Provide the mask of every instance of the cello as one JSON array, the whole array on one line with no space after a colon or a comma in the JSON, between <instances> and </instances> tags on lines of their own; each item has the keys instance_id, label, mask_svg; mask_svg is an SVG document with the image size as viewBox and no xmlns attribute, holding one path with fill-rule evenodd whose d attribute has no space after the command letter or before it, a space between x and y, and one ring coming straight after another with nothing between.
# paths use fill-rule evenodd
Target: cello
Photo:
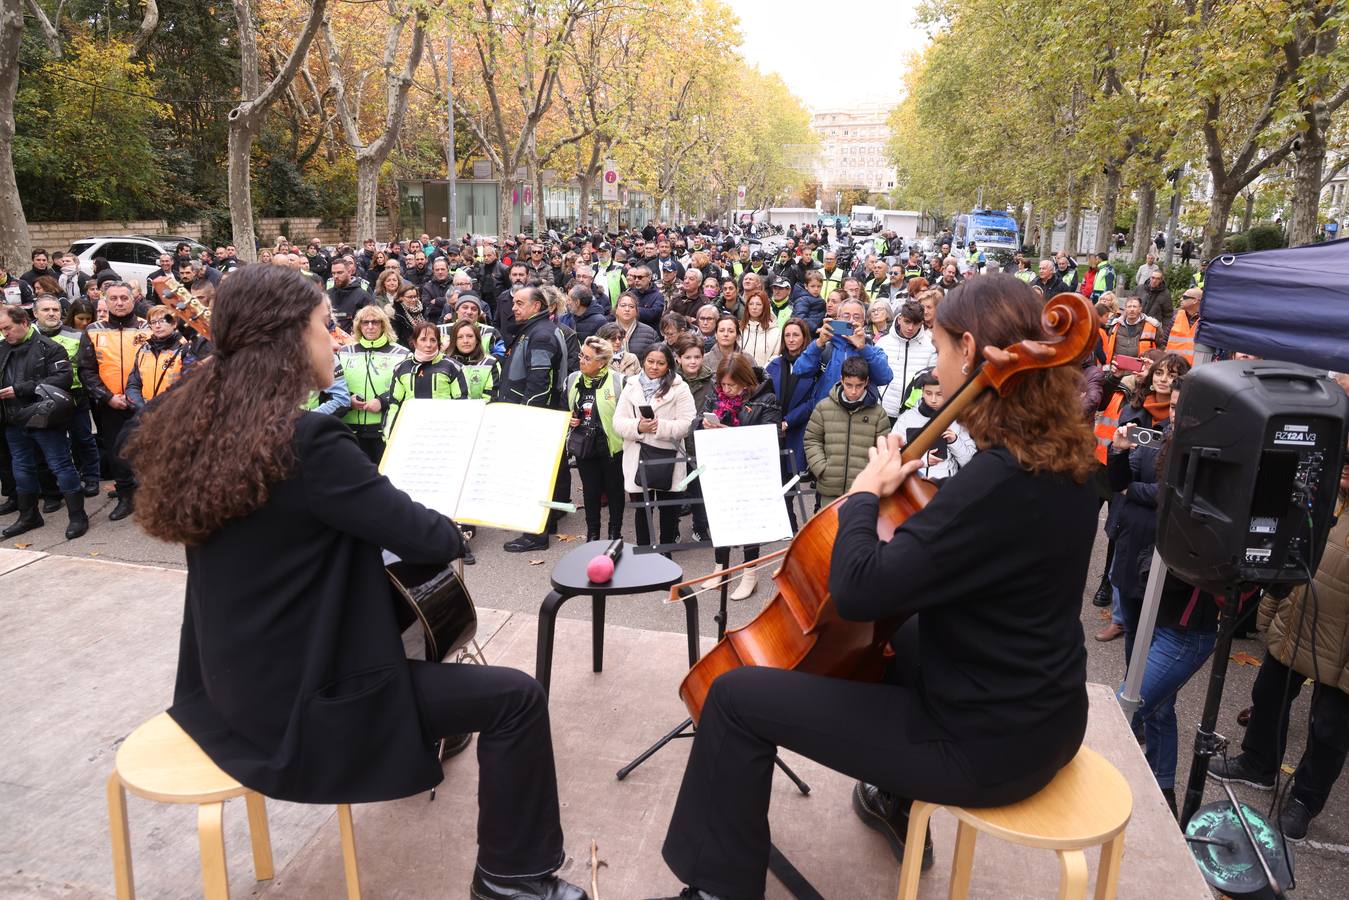
<instances>
[{"instance_id":1,"label":"cello","mask_svg":"<svg viewBox=\"0 0 1349 900\"><path fill-rule=\"evenodd\" d=\"M732 629L688 671L678 691L694 721L698 721L711 684L721 674L743 665L767 666L860 681L880 682L890 655L889 640L903 618L861 622L841 619L829 594L828 582L832 549L838 529L839 508L849 499L846 494L812 516L784 549L719 573L719 577L781 557L783 562L772 576L777 590L754 619L740 628ZM902 451L903 462L920 459L974 400L990 389L1006 397L1024 372L1070 364L1083 358L1096 336L1095 310L1079 293L1060 293L1046 304L1042 317L1044 340L1020 342L1007 348L986 347L967 381ZM910 475L893 494L880 498L877 536L887 542L905 521L928 504L938 487L928 479ZM703 577L671 587L671 600L679 599L679 590L702 582Z\"/></svg>"}]
</instances>

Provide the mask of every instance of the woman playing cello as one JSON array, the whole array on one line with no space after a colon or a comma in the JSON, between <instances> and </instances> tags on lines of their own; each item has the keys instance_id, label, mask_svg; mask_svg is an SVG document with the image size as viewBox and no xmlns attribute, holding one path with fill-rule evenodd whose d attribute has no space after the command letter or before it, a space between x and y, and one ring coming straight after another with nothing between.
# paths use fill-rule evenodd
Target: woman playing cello
<instances>
[{"instance_id":1,"label":"woman playing cello","mask_svg":"<svg viewBox=\"0 0 1349 900\"><path fill-rule=\"evenodd\" d=\"M838 616L857 621L912 617L891 641L897 654L885 681L874 684L759 666L736 667L717 678L707 696L662 854L688 888L682 897L739 899L763 897L770 843L767 813L776 748L785 747L858 779L853 806L867 824L883 832L901 856L910 798L974 807L1012 803L1038 791L1076 754L1086 726L1085 653L1079 617L1097 519L1097 500L1088 479L1094 467L1094 437L1081 417L1076 366L1028 370L1004 395L980 394L959 416L981 451L885 541L876 536L881 497L894 493L922 462L903 463L895 435L880 441L840 511L827 584ZM1025 284L1010 275L976 277L945 295L934 328L940 382L953 395L998 348L1047 338L1041 316L1044 305Z\"/></svg>"}]
</instances>

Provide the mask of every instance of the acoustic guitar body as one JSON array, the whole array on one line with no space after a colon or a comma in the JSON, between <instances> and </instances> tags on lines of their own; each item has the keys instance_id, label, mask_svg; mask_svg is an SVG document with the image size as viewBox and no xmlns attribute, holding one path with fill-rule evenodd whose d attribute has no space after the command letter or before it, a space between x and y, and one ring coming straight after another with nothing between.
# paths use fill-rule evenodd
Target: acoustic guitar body
<instances>
[{"instance_id":1,"label":"acoustic guitar body","mask_svg":"<svg viewBox=\"0 0 1349 900\"><path fill-rule=\"evenodd\" d=\"M903 619L857 622L841 619L829 594L828 579L832 550L838 529L838 511L849 498L845 496L823 508L799 530L773 579L778 590L752 622L728 632L685 676L679 692L692 718L697 721L713 681L722 674L740 666L767 666L859 681L876 682L882 678L890 656L888 641ZM881 499L876 536L888 541L898 527L936 493L936 485L925 479L909 478L896 493Z\"/></svg>"},{"instance_id":2,"label":"acoustic guitar body","mask_svg":"<svg viewBox=\"0 0 1349 900\"><path fill-rule=\"evenodd\" d=\"M426 661L441 662L468 644L476 634L477 620L475 607L466 587L451 566L408 563L385 551L384 556L386 572L390 580L400 632L414 623L420 623L426 646Z\"/></svg>"}]
</instances>

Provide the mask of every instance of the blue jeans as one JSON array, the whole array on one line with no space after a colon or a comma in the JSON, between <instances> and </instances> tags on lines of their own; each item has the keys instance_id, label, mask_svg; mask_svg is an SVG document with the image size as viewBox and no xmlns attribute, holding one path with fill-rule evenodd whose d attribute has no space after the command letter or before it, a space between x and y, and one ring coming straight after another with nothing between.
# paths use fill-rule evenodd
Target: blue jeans
<instances>
[{"instance_id":1,"label":"blue jeans","mask_svg":"<svg viewBox=\"0 0 1349 900\"><path fill-rule=\"evenodd\" d=\"M82 485L71 456L70 440L64 428L28 429L22 426L8 425L5 430L5 436L11 453L13 471L18 492L37 494L41 490L38 475L38 454L42 455L57 481L59 490L64 494L81 490Z\"/></svg>"},{"instance_id":2,"label":"blue jeans","mask_svg":"<svg viewBox=\"0 0 1349 900\"><path fill-rule=\"evenodd\" d=\"M1135 731L1141 725L1146 743L1145 755L1160 788L1174 788L1177 759L1177 729L1175 711L1175 694L1203 663L1216 641L1216 633L1157 626L1149 648L1143 680L1140 690L1142 704L1132 720Z\"/></svg>"}]
</instances>

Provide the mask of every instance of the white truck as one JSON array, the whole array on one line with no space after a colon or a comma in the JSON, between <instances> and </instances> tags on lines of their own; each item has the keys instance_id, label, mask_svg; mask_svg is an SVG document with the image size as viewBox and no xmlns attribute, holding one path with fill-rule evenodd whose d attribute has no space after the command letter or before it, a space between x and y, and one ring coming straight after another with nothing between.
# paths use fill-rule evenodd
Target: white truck
<instances>
[{"instance_id":1,"label":"white truck","mask_svg":"<svg viewBox=\"0 0 1349 900\"><path fill-rule=\"evenodd\" d=\"M879 228L879 221L876 215L876 207L867 205L855 205L851 207L849 221L849 229L853 235L867 235L875 233Z\"/></svg>"}]
</instances>

